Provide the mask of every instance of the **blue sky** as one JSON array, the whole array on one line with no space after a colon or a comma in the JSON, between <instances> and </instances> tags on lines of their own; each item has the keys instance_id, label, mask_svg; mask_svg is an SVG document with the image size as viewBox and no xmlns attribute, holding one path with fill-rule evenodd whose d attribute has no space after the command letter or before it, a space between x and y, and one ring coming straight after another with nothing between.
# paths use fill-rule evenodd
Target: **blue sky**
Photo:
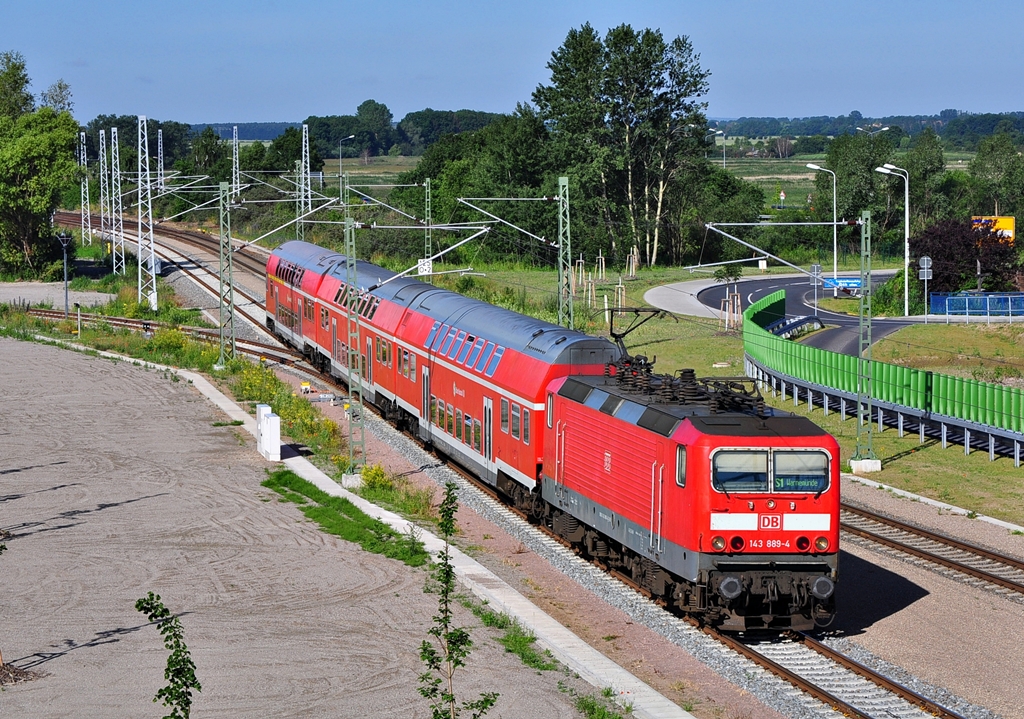
<instances>
[{"instance_id":1,"label":"blue sky","mask_svg":"<svg viewBox=\"0 0 1024 719\"><path fill-rule=\"evenodd\" d=\"M19 50L25 57L36 94L61 76L73 87L76 117L85 122L100 113L139 114L188 122L298 121L310 115L349 114L366 98L386 103L397 118L424 107L509 112L549 78L545 65L570 29L589 21L601 33L621 23L661 29L667 38L687 34L711 75L708 113L711 117L840 115L856 109L868 116L935 113L947 108L979 112L1024 110L1024 45L1017 36L1024 23L1024 3L899 0L895 2L708 1L586 2L575 0L492 2L369 0L362 2L292 0L133 2L110 0L92 2L0 0L0 50Z\"/></svg>"}]
</instances>

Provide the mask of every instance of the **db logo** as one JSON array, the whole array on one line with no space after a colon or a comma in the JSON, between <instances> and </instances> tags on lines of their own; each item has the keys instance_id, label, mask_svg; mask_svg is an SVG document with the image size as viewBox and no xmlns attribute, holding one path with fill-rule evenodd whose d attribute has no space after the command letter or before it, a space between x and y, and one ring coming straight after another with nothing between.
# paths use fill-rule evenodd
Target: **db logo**
<instances>
[{"instance_id":1,"label":"db logo","mask_svg":"<svg viewBox=\"0 0 1024 719\"><path fill-rule=\"evenodd\" d=\"M782 527L782 517L778 514L760 514L760 529L765 530L780 530Z\"/></svg>"}]
</instances>

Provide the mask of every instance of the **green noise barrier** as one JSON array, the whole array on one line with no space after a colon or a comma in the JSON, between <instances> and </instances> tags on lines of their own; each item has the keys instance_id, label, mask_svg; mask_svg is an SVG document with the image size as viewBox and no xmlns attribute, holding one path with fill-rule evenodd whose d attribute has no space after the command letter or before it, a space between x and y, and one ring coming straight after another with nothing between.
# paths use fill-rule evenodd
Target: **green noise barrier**
<instances>
[{"instance_id":1,"label":"green noise barrier","mask_svg":"<svg viewBox=\"0 0 1024 719\"><path fill-rule=\"evenodd\" d=\"M987 425L994 428L1016 432L1024 432L1022 389L873 361L870 366L875 399L911 409ZM857 358L804 345L779 337L763 329L767 324L785 317L785 290L780 290L752 304L744 313L743 336L746 355L764 366L795 379L849 393L856 393L858 376Z\"/></svg>"}]
</instances>

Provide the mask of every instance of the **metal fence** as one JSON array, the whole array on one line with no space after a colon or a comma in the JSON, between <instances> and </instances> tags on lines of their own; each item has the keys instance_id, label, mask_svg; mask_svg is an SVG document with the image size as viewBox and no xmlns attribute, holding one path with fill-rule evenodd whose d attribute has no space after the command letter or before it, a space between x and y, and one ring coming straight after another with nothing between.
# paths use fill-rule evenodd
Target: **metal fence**
<instances>
[{"instance_id":1,"label":"metal fence","mask_svg":"<svg viewBox=\"0 0 1024 719\"><path fill-rule=\"evenodd\" d=\"M1024 319L1024 293L929 293L930 301L929 314L951 317L958 316L965 317L969 322L971 317L990 318L994 317L1007 318L1012 322L1016 318Z\"/></svg>"}]
</instances>

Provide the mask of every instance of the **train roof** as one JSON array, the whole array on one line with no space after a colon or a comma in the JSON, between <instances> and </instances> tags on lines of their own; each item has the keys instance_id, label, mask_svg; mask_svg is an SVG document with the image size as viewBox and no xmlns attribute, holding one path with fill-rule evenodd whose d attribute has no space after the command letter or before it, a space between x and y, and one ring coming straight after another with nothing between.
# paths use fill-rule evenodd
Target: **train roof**
<instances>
[{"instance_id":1,"label":"train roof","mask_svg":"<svg viewBox=\"0 0 1024 719\"><path fill-rule=\"evenodd\" d=\"M688 419L695 428L705 434L725 436L747 436L769 433L782 437L813 436L827 435L825 431L803 416L778 411L770 407L765 408L766 415L742 412L717 412L706 402L684 403L661 403L656 396L622 390L614 378L595 376L574 376L566 379L557 392L560 396L625 421L666 436L672 436L682 421Z\"/></svg>"},{"instance_id":2,"label":"train roof","mask_svg":"<svg viewBox=\"0 0 1024 719\"><path fill-rule=\"evenodd\" d=\"M438 322L452 326L510 349L557 364L570 363L570 348L602 349L613 362L619 355L618 348L608 340L595 337L551 323L424 283L412 277L393 279L397 273L364 261L356 261L358 282L361 289L375 288L370 294L422 313ZM292 241L282 244L273 253L283 259L312 271L330 275L347 283L347 271L344 255L306 242Z\"/></svg>"}]
</instances>

